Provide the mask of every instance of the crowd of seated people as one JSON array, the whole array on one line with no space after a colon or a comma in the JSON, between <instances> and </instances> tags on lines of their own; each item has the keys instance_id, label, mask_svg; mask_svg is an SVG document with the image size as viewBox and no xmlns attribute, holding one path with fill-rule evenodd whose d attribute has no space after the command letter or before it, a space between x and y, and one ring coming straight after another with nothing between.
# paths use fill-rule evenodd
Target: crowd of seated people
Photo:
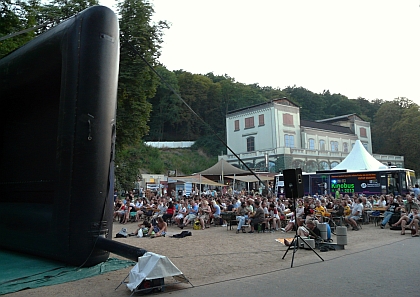
<instances>
[{"instance_id":1,"label":"crowd of seated people","mask_svg":"<svg viewBox=\"0 0 420 297\"><path fill-rule=\"evenodd\" d=\"M284 232L290 232L301 226L306 225L308 219L316 219L320 222L328 222L338 218L340 223L344 222L353 230L358 230L361 224L369 223L371 213L377 208L381 209L381 222L380 227L384 229L387 224L393 227L401 226L401 234L405 234L405 230L413 229L413 236L419 236L418 224L419 220L418 207L416 196L410 194L406 196L389 194L385 195L372 195L368 196L352 194L341 194L337 200L334 195L317 195L304 197L296 199L279 198L271 196L267 197L257 193L233 195L209 192L212 194L198 194L190 196L152 196L148 198L135 198L131 193L122 199L116 198L114 204L114 221L119 221L124 224L130 221L148 221L155 225L162 219L165 223L173 223L181 228L192 227L194 222L198 222L203 231L213 225L227 224L225 213L232 213L231 219L236 221L236 233L246 233L245 228L250 227L250 233L255 232L257 227L272 232L280 230ZM397 222L390 219L401 214Z\"/></svg>"}]
</instances>

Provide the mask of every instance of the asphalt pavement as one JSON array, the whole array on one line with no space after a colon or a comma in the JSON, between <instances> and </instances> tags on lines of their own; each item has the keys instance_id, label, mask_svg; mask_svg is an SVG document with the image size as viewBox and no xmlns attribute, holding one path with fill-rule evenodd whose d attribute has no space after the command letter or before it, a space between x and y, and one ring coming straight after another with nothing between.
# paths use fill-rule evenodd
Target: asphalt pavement
<instances>
[{"instance_id":1,"label":"asphalt pavement","mask_svg":"<svg viewBox=\"0 0 420 297\"><path fill-rule=\"evenodd\" d=\"M368 248L343 255L338 251L331 251L327 260L321 261L315 253L308 262L301 263L299 256L301 252L310 253L312 252L299 250L295 253L294 266L258 275L252 275L252 270L249 277L234 278L220 282L207 284L181 290L158 293L159 296L185 297L246 296L262 296L266 297L275 296L307 297L314 296L420 296L420 289L418 285L418 266L419 262L417 252L420 245L419 238L409 237L383 246ZM292 261L292 250L290 250L284 260L281 259L284 253L280 251L276 260L274 256L272 261ZM316 250L321 257L326 254Z\"/></svg>"}]
</instances>

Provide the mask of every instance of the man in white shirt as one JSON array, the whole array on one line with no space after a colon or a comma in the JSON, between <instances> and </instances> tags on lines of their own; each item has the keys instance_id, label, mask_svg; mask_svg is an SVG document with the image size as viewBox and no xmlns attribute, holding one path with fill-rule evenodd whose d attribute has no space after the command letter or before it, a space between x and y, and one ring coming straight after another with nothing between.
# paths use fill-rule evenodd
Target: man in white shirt
<instances>
[{"instance_id":1,"label":"man in white shirt","mask_svg":"<svg viewBox=\"0 0 420 297\"><path fill-rule=\"evenodd\" d=\"M362 203L363 201L361 197L357 198L357 203L354 203L351 214L345 218L345 221L353 227L352 230L357 231L360 229L357 226L357 222L360 218L362 215L363 209L363 205Z\"/></svg>"}]
</instances>

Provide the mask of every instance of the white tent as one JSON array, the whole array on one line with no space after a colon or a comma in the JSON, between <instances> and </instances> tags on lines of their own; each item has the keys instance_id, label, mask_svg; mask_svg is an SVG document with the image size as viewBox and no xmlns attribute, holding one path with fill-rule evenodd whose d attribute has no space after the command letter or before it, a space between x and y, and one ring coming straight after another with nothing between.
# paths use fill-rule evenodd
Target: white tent
<instances>
[{"instance_id":1,"label":"white tent","mask_svg":"<svg viewBox=\"0 0 420 297\"><path fill-rule=\"evenodd\" d=\"M172 277L178 282L190 283L189 281L177 267L165 256L164 256L150 252L146 252L143 256L138 258L138 262L129 273L129 281L126 287L132 291L136 290L139 285L145 280L150 280L168 277Z\"/></svg>"},{"instance_id":2,"label":"white tent","mask_svg":"<svg viewBox=\"0 0 420 297\"><path fill-rule=\"evenodd\" d=\"M383 164L377 160L368 152L360 141L361 140L357 140L353 148L347 157L339 164L332 169L335 170L347 170L352 171L365 170L369 170L386 169L387 167Z\"/></svg>"}]
</instances>

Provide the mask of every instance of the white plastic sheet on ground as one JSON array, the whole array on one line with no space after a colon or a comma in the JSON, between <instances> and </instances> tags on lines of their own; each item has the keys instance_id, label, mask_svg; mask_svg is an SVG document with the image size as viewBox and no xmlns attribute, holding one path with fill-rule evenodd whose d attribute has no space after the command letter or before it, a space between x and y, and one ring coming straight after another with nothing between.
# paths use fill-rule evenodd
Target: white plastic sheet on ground
<instances>
[{"instance_id":1,"label":"white plastic sheet on ground","mask_svg":"<svg viewBox=\"0 0 420 297\"><path fill-rule=\"evenodd\" d=\"M129 281L126 287L132 291L137 288L139 284L141 284L143 280L149 280L168 277L174 277L176 281L183 282L187 283L188 281L180 270L165 256L164 256L150 252L146 252L143 256L138 258L138 262L130 272L129 275Z\"/></svg>"}]
</instances>

